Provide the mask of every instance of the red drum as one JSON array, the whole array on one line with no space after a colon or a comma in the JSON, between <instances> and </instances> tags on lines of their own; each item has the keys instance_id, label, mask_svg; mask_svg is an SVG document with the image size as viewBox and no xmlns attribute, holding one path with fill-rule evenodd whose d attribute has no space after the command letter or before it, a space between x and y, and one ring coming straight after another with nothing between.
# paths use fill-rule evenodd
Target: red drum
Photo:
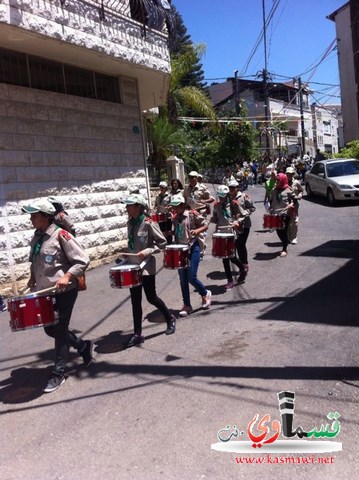
<instances>
[{"instance_id":1,"label":"red drum","mask_svg":"<svg viewBox=\"0 0 359 480\"><path fill-rule=\"evenodd\" d=\"M158 223L165 222L168 220L168 214L164 212L161 212L157 213L153 213L151 216L153 221L154 221Z\"/></svg>"},{"instance_id":2,"label":"red drum","mask_svg":"<svg viewBox=\"0 0 359 480\"><path fill-rule=\"evenodd\" d=\"M180 269L188 267L189 255L189 246L181 244L172 244L166 246L164 252L164 259L163 263L165 268L170 269Z\"/></svg>"},{"instance_id":3,"label":"red drum","mask_svg":"<svg viewBox=\"0 0 359 480\"><path fill-rule=\"evenodd\" d=\"M111 287L116 288L129 288L142 285L142 271L139 265L131 264L125 264L123 265L115 266L110 269L109 275Z\"/></svg>"},{"instance_id":4,"label":"red drum","mask_svg":"<svg viewBox=\"0 0 359 480\"><path fill-rule=\"evenodd\" d=\"M265 214L263 218L263 228L266 229L285 229L285 216L280 215L276 214Z\"/></svg>"},{"instance_id":5,"label":"red drum","mask_svg":"<svg viewBox=\"0 0 359 480\"><path fill-rule=\"evenodd\" d=\"M212 256L222 258L230 258L235 256L235 237L233 233L214 233L212 237Z\"/></svg>"},{"instance_id":6,"label":"red drum","mask_svg":"<svg viewBox=\"0 0 359 480\"><path fill-rule=\"evenodd\" d=\"M10 315L10 326L12 331L18 331L53 325L58 323L58 313L55 308L56 302L54 295L39 295L35 292L27 295L17 297L13 297L8 300L8 308Z\"/></svg>"}]
</instances>

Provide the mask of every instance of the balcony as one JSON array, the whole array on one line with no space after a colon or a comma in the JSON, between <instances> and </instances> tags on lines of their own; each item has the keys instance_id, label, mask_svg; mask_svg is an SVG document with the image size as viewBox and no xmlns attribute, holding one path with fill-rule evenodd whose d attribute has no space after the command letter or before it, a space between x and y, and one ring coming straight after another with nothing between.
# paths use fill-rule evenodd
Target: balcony
<instances>
[{"instance_id":1,"label":"balcony","mask_svg":"<svg viewBox=\"0 0 359 480\"><path fill-rule=\"evenodd\" d=\"M3 0L0 6L0 43L3 48L48 59L114 76L135 78L137 81L141 108L145 109L162 104L165 100L170 74L170 60L168 46L168 32L173 26L173 17L166 0L7 0Z\"/></svg>"}]
</instances>

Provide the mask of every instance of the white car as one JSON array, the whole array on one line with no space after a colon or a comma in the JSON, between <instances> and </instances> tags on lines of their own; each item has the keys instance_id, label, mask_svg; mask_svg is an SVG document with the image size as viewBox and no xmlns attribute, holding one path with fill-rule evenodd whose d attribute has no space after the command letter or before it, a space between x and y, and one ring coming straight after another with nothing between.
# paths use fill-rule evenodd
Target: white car
<instances>
[{"instance_id":1,"label":"white car","mask_svg":"<svg viewBox=\"0 0 359 480\"><path fill-rule=\"evenodd\" d=\"M317 161L306 175L305 180L305 186L308 197L317 194L328 198L328 203L333 204L337 201L342 200L359 200L359 160L355 159L338 159L329 159Z\"/></svg>"}]
</instances>

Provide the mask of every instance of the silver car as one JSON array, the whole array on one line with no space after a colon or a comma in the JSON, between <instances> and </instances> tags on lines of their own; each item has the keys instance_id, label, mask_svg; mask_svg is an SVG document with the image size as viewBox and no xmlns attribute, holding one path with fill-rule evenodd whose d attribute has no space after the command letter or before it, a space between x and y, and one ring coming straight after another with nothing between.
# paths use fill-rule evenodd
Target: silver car
<instances>
[{"instance_id":1,"label":"silver car","mask_svg":"<svg viewBox=\"0 0 359 480\"><path fill-rule=\"evenodd\" d=\"M318 161L315 163L305 177L305 187L308 196L319 195L327 197L329 203L333 205L336 201L343 200L359 200L359 160L355 159L338 159L329 159Z\"/></svg>"}]
</instances>

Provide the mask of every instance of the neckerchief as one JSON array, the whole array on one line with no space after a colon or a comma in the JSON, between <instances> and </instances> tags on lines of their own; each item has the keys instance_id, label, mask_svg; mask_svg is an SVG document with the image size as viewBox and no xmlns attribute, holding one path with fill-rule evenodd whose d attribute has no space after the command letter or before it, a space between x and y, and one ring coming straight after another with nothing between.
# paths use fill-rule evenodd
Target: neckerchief
<instances>
[{"instance_id":1,"label":"neckerchief","mask_svg":"<svg viewBox=\"0 0 359 480\"><path fill-rule=\"evenodd\" d=\"M30 257L30 262L34 263L33 262L40 251L43 243L44 239L45 232L41 234L41 235L34 245L31 252Z\"/></svg>"},{"instance_id":2,"label":"neckerchief","mask_svg":"<svg viewBox=\"0 0 359 480\"><path fill-rule=\"evenodd\" d=\"M130 251L134 252L135 240L134 231L136 226L143 222L145 218L145 214L141 214L139 217L135 218L131 218L129 223L131 228L130 228L128 240L128 247Z\"/></svg>"},{"instance_id":3,"label":"neckerchief","mask_svg":"<svg viewBox=\"0 0 359 480\"><path fill-rule=\"evenodd\" d=\"M228 199L228 197L224 203L223 201L222 208L222 212L225 219L230 219L231 216L227 208L230 203Z\"/></svg>"}]
</instances>

